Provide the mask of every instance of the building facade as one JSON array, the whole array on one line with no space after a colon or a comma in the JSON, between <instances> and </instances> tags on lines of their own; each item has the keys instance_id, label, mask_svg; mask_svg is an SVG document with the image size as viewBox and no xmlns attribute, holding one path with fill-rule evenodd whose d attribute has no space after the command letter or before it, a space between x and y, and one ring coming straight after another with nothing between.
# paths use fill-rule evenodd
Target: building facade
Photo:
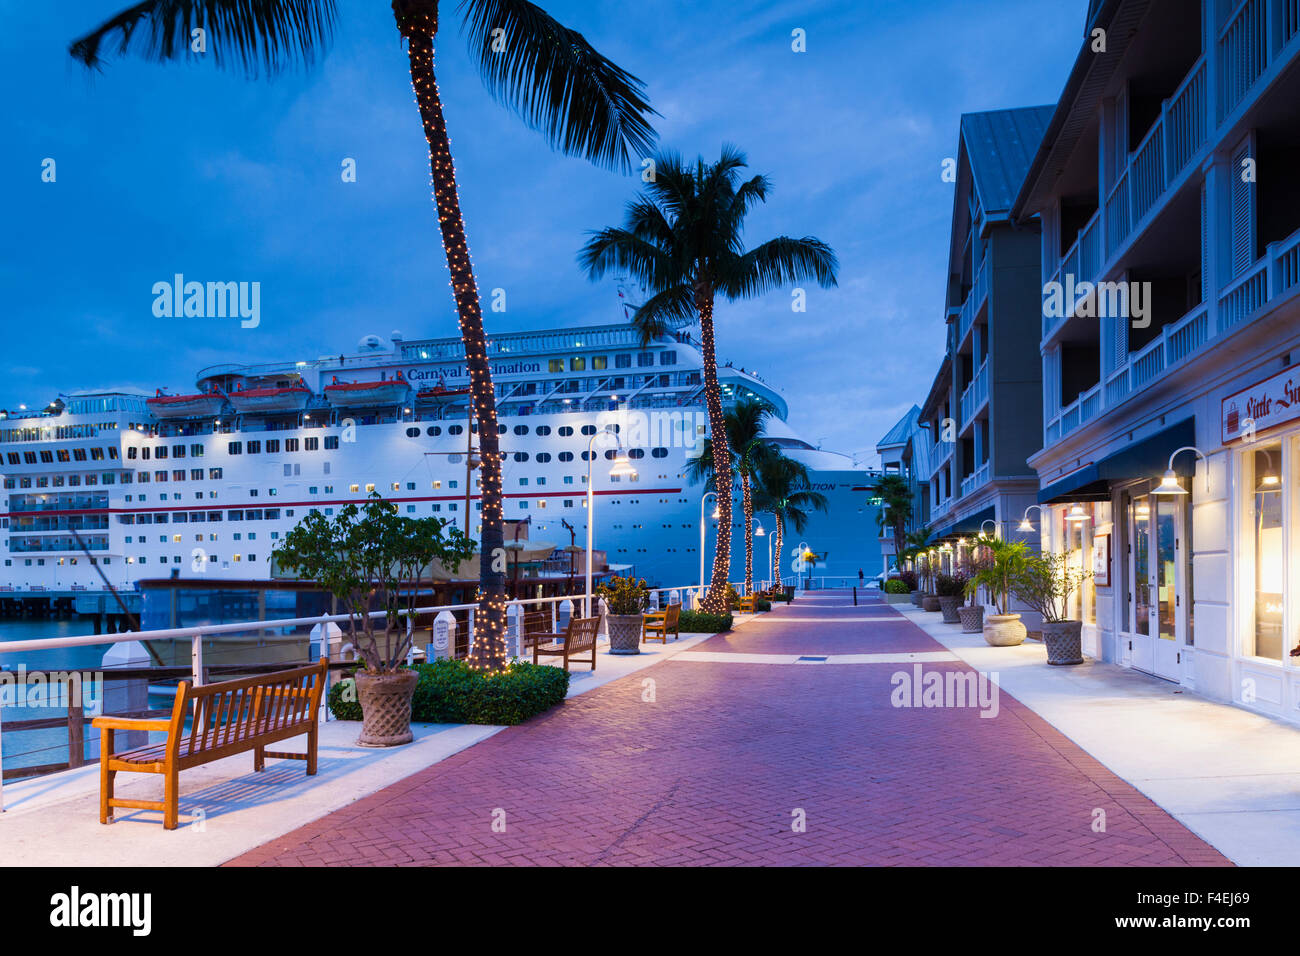
<instances>
[{"instance_id":1,"label":"building facade","mask_svg":"<svg viewBox=\"0 0 1300 956\"><path fill-rule=\"evenodd\" d=\"M1075 598L1071 612L1085 621L1085 652L1273 715L1300 718L1300 607L1300 295L1300 8L1293 0L1092 0L1077 60L1011 212L1019 222L1041 221L1041 449L1028 458L1038 476L1036 525L1043 548L1062 552L1095 575Z\"/></svg>"}]
</instances>

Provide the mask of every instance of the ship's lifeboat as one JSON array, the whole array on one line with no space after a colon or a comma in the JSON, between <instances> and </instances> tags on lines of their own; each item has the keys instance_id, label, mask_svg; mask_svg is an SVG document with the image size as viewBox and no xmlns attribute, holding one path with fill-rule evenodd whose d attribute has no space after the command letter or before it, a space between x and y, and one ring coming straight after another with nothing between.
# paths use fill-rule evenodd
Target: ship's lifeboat
<instances>
[{"instance_id":1,"label":"ship's lifeboat","mask_svg":"<svg viewBox=\"0 0 1300 956\"><path fill-rule=\"evenodd\" d=\"M268 411L300 411L304 409L312 396L311 389L302 385L280 388L265 388L237 389L229 393L229 400L236 410L242 413L252 413Z\"/></svg>"},{"instance_id":2,"label":"ship's lifeboat","mask_svg":"<svg viewBox=\"0 0 1300 956\"><path fill-rule=\"evenodd\" d=\"M417 403L426 404L445 404L454 400L461 399L470 394L470 388L449 389L440 384L436 386L419 389L416 396Z\"/></svg>"},{"instance_id":3,"label":"ship's lifeboat","mask_svg":"<svg viewBox=\"0 0 1300 956\"><path fill-rule=\"evenodd\" d=\"M155 397L146 400L147 407L154 416L161 419L185 418L215 416L220 413L226 397L218 392L214 392L177 396L165 395L159 390Z\"/></svg>"},{"instance_id":4,"label":"ship's lifeboat","mask_svg":"<svg viewBox=\"0 0 1300 956\"><path fill-rule=\"evenodd\" d=\"M325 396L332 406L354 406L394 405L404 402L410 393L410 384L399 374L397 378L388 380L346 383L338 382L336 378L324 389Z\"/></svg>"}]
</instances>

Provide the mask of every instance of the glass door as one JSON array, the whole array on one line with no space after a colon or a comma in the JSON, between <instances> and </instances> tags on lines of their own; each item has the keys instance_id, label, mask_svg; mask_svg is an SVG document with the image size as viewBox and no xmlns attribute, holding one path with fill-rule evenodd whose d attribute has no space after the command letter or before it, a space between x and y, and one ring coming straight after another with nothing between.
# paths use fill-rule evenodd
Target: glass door
<instances>
[{"instance_id":1,"label":"glass door","mask_svg":"<svg viewBox=\"0 0 1300 956\"><path fill-rule=\"evenodd\" d=\"M1128 497L1128 520L1130 540L1129 578L1130 588L1128 596L1130 631L1123 639L1129 643L1131 666L1169 680L1181 681L1182 655L1187 645L1188 555L1182 541L1185 523L1186 498L1163 495L1137 494Z\"/></svg>"},{"instance_id":2,"label":"glass door","mask_svg":"<svg viewBox=\"0 0 1300 956\"><path fill-rule=\"evenodd\" d=\"M1130 633L1127 638L1130 649L1130 662L1135 668L1154 673L1154 649L1151 638L1153 611L1152 596L1151 495L1128 495L1128 507L1130 551L1129 570Z\"/></svg>"},{"instance_id":3,"label":"glass door","mask_svg":"<svg viewBox=\"0 0 1300 956\"><path fill-rule=\"evenodd\" d=\"M1152 547L1153 565L1151 570L1153 581L1152 594L1154 598L1152 632L1154 636L1154 672L1157 676L1176 681L1181 678L1181 639L1178 619L1181 606L1179 563L1181 552L1179 544L1183 497L1153 496L1155 504Z\"/></svg>"}]
</instances>

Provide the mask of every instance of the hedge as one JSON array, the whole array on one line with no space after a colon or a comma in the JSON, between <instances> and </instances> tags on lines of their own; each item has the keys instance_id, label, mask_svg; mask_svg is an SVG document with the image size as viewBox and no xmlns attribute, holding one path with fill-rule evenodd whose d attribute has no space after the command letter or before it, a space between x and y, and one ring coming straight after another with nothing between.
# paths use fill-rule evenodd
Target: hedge
<instances>
[{"instance_id":1,"label":"hedge","mask_svg":"<svg viewBox=\"0 0 1300 956\"><path fill-rule=\"evenodd\" d=\"M455 723L505 725L518 724L563 702L567 693L570 675L561 668L522 662L513 662L503 672L491 674L475 671L463 660L442 659L415 667L419 675L413 701L412 721L419 723ZM361 720L361 709L355 698L355 690L345 691L351 680L339 682L330 688L329 705L334 716L341 720Z\"/></svg>"},{"instance_id":2,"label":"hedge","mask_svg":"<svg viewBox=\"0 0 1300 956\"><path fill-rule=\"evenodd\" d=\"M884 585L884 592L891 594L906 594L910 593L908 586L904 581L897 579L888 579Z\"/></svg>"},{"instance_id":3,"label":"hedge","mask_svg":"<svg viewBox=\"0 0 1300 956\"><path fill-rule=\"evenodd\" d=\"M731 630L733 621L731 613L717 614L712 614L700 611L684 610L680 612L679 628L681 632L700 633L719 633Z\"/></svg>"},{"instance_id":4,"label":"hedge","mask_svg":"<svg viewBox=\"0 0 1300 956\"><path fill-rule=\"evenodd\" d=\"M770 594L771 601L786 602L791 602L794 596L793 589L788 589Z\"/></svg>"}]
</instances>

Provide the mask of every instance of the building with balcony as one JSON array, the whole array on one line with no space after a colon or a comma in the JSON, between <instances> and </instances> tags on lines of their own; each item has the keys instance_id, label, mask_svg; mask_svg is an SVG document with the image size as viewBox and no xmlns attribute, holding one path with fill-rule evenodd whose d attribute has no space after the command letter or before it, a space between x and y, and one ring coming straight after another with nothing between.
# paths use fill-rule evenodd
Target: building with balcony
<instances>
[{"instance_id":1,"label":"building with balcony","mask_svg":"<svg viewBox=\"0 0 1300 956\"><path fill-rule=\"evenodd\" d=\"M1072 612L1085 620L1085 652L1251 707L1300 719L1300 564L1300 368L1300 166L1300 0L1091 0L1073 69L1011 212L1014 220L1041 222L1042 449L1028 459L1038 475L1042 547L1064 552L1097 575L1074 600ZM1173 464L1180 487L1170 494L1159 486L1170 455L1184 445Z\"/></svg>"},{"instance_id":2,"label":"building with balcony","mask_svg":"<svg viewBox=\"0 0 1300 956\"><path fill-rule=\"evenodd\" d=\"M958 540L993 525L1003 535L1014 535L1025 507L1035 500L1039 481L1026 460L1041 444L1039 355L1037 345L1041 309L1038 223L1031 218L1016 222L1008 215L1054 109L1045 106L967 114L960 120L947 287L945 291L946 350L930 391L920 409L919 424L927 436L927 528L939 537Z\"/></svg>"},{"instance_id":3,"label":"building with balcony","mask_svg":"<svg viewBox=\"0 0 1300 956\"><path fill-rule=\"evenodd\" d=\"M932 472L928 457L933 447L928 432L920 426L920 407L914 404L907 412L875 446L881 461L881 475L899 475L908 482L912 490L912 514L907 526L909 532L927 526L929 518L929 477ZM881 526L880 531L880 544L883 566L887 570L896 563L896 547L891 527Z\"/></svg>"}]
</instances>

